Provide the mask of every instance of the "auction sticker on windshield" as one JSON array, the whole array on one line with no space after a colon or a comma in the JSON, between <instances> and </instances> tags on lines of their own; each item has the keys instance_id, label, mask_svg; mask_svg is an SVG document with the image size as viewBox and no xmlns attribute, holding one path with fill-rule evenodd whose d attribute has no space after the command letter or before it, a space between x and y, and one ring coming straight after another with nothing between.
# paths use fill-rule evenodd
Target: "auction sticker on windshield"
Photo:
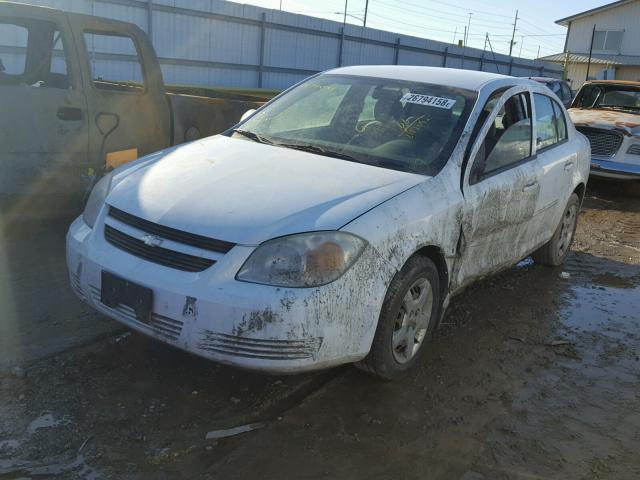
<instances>
[{"instance_id":1,"label":"auction sticker on windshield","mask_svg":"<svg viewBox=\"0 0 640 480\"><path fill-rule=\"evenodd\" d=\"M409 103L431 106L439 108L447 109L451 109L455 104L456 100L428 95L417 94L411 93L406 93L400 100L402 104Z\"/></svg>"}]
</instances>

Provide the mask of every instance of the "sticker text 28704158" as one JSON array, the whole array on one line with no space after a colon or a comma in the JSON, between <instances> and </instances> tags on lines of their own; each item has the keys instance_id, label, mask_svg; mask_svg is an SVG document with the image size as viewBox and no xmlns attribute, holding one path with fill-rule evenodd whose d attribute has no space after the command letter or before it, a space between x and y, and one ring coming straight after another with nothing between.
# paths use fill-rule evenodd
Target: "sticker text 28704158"
<instances>
[{"instance_id":1,"label":"sticker text 28704158","mask_svg":"<svg viewBox=\"0 0 640 480\"><path fill-rule=\"evenodd\" d=\"M406 93L400 100L402 104L409 103L430 106L438 108L446 109L450 109L456 104L456 100L446 98L427 95L418 94L410 93Z\"/></svg>"}]
</instances>

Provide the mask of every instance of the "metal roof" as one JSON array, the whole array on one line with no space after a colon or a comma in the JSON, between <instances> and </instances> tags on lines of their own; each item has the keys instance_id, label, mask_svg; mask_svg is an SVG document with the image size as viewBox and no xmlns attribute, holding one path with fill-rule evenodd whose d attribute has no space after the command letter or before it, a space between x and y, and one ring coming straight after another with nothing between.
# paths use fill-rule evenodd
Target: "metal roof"
<instances>
[{"instance_id":1,"label":"metal roof","mask_svg":"<svg viewBox=\"0 0 640 480\"><path fill-rule=\"evenodd\" d=\"M437 67L417 66L375 65L367 65L363 66L352 66L333 69L326 72L333 74L368 76L387 78L444 85L471 90L478 90L485 84L491 81L510 78L515 79L514 77L493 73L479 71Z\"/></svg>"},{"instance_id":2,"label":"metal roof","mask_svg":"<svg viewBox=\"0 0 640 480\"><path fill-rule=\"evenodd\" d=\"M607 54L596 54L592 54L591 63L596 64L620 66L640 66L640 56ZM568 54L568 59L566 53L559 53L552 55L539 58L539 60L557 63L564 63L565 59L570 63L589 63L589 54L584 54L572 53Z\"/></svg>"},{"instance_id":3,"label":"metal roof","mask_svg":"<svg viewBox=\"0 0 640 480\"><path fill-rule=\"evenodd\" d=\"M605 10L618 7L637 0L620 0L607 4L582 12L557 20L555 23L560 25L567 26L569 22L581 17L590 15L598 13Z\"/></svg>"}]
</instances>

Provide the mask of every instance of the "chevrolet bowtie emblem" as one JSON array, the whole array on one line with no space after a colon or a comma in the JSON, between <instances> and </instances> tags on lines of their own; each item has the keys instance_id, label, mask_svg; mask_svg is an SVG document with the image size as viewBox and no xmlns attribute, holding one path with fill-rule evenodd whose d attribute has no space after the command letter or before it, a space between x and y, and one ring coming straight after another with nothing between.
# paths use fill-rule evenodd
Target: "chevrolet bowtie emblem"
<instances>
[{"instance_id":1,"label":"chevrolet bowtie emblem","mask_svg":"<svg viewBox=\"0 0 640 480\"><path fill-rule=\"evenodd\" d=\"M162 244L163 240L160 238L156 236L148 234L147 234L143 236L141 240L143 241L145 245L152 247L156 247Z\"/></svg>"}]
</instances>

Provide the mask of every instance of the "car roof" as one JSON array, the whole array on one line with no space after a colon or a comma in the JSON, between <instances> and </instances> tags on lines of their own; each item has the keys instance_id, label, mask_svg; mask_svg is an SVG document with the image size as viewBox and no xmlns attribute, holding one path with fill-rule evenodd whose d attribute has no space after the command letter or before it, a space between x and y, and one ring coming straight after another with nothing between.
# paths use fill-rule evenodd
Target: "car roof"
<instances>
[{"instance_id":1,"label":"car roof","mask_svg":"<svg viewBox=\"0 0 640 480\"><path fill-rule=\"evenodd\" d=\"M478 91L484 86L492 81L511 80L515 84L528 84L530 79L513 77L494 73L450 68L419 66L379 65L365 65L363 66L356 66L342 67L330 70L324 73L346 75L367 76L428 83L443 85L470 90Z\"/></svg>"}]
</instances>

